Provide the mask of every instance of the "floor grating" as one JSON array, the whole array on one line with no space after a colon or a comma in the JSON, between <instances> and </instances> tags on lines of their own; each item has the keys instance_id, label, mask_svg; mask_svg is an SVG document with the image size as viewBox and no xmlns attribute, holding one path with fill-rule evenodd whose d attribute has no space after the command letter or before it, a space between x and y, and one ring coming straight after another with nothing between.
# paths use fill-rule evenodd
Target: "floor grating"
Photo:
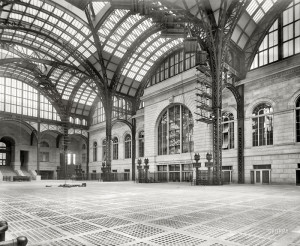
<instances>
[{"instance_id":1,"label":"floor grating","mask_svg":"<svg viewBox=\"0 0 300 246\"><path fill-rule=\"evenodd\" d=\"M28 239L28 246L29 246L35 243L40 243L40 241L45 241L53 239L60 238L65 236L66 235L57 230L52 228L43 228L41 229L37 229L26 231L14 232L11 234L13 238L15 238L19 236L26 236Z\"/></svg>"},{"instance_id":2,"label":"floor grating","mask_svg":"<svg viewBox=\"0 0 300 246\"><path fill-rule=\"evenodd\" d=\"M109 227L114 227L129 224L134 222L127 220L114 217L105 217L105 218L88 221L91 223L93 223L104 227L111 228Z\"/></svg>"},{"instance_id":3,"label":"floor grating","mask_svg":"<svg viewBox=\"0 0 300 246\"><path fill-rule=\"evenodd\" d=\"M159 225L166 227L174 228L176 229L186 227L190 225L192 225L184 222L183 222L167 219L160 219L158 220L154 220L149 222L149 223Z\"/></svg>"},{"instance_id":4,"label":"floor grating","mask_svg":"<svg viewBox=\"0 0 300 246\"><path fill-rule=\"evenodd\" d=\"M105 231L103 231L86 235L82 236L82 238L88 242L89 242L88 246L108 246L119 245L134 241L136 239L126 236L107 230Z\"/></svg>"},{"instance_id":5,"label":"floor grating","mask_svg":"<svg viewBox=\"0 0 300 246\"><path fill-rule=\"evenodd\" d=\"M174 232L169 234L160 236L149 241L159 245L181 245L185 245L194 246L199 245L205 242L206 242L206 240L200 239Z\"/></svg>"},{"instance_id":6,"label":"floor grating","mask_svg":"<svg viewBox=\"0 0 300 246\"><path fill-rule=\"evenodd\" d=\"M93 231L101 229L99 226L97 226L84 222L77 222L75 223L67 224L59 226L57 227L63 230L72 234L78 234Z\"/></svg>"},{"instance_id":7,"label":"floor grating","mask_svg":"<svg viewBox=\"0 0 300 246\"><path fill-rule=\"evenodd\" d=\"M165 232L164 230L151 226L140 224L133 224L135 225L130 225L118 228L119 229L115 229L116 231L120 231L124 233L132 236L138 238L144 238L149 237Z\"/></svg>"},{"instance_id":8,"label":"floor grating","mask_svg":"<svg viewBox=\"0 0 300 246\"><path fill-rule=\"evenodd\" d=\"M6 236L7 240L23 235L28 237L28 246L99 246L103 245L138 246L188 246L192 245L207 246L266 246L271 245L275 242L289 239L283 245L290 246L300 246L300 238L289 237L289 233L294 232L300 225L300 192L299 187L287 186L271 186L234 185L195 187L185 184L150 184L145 186L128 182L116 183L88 182L88 189L80 189L44 188L48 181L22 183L2 182L0 186L0 220L7 220L9 227ZM51 181L52 188L61 182Z\"/></svg>"},{"instance_id":9,"label":"floor grating","mask_svg":"<svg viewBox=\"0 0 300 246\"><path fill-rule=\"evenodd\" d=\"M249 235L238 233L234 235L225 239L231 242L239 243L243 245L256 246L269 246L273 244L274 242L274 241L267 239L259 237L257 237Z\"/></svg>"}]
</instances>

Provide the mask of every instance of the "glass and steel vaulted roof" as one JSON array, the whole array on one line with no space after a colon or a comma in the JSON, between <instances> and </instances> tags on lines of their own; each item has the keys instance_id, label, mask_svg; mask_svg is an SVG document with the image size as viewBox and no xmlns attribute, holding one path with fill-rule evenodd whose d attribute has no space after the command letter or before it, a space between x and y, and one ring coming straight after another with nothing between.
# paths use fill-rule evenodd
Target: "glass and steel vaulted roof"
<instances>
[{"instance_id":1,"label":"glass and steel vaulted roof","mask_svg":"<svg viewBox=\"0 0 300 246\"><path fill-rule=\"evenodd\" d=\"M99 100L98 96L102 93L99 80L95 80L95 71L101 74L102 70L99 54L101 52L108 80L108 87L115 88L116 93L124 97L137 97L144 80L153 66L176 49L181 49L184 41L182 37L176 36L165 36L162 32L162 24L152 19L152 15L143 15L128 9L119 9L112 4L113 1L61 0L2 0L0 14L0 76L11 76L27 82L38 89L41 75L49 80L60 96L62 101L72 114L87 118L93 105ZM232 35L232 42L237 44L239 48L243 49L262 19L279 0L251 0L245 7ZM196 0L183 1L179 0L163 0L159 1L153 1L165 8L170 5L177 9L187 10L193 15L200 19L199 9L202 1L208 3L217 20L221 1L207 0L208 1ZM101 47L97 46L97 42L94 37L100 40ZM91 16L92 24L87 15Z\"/></svg>"}]
</instances>

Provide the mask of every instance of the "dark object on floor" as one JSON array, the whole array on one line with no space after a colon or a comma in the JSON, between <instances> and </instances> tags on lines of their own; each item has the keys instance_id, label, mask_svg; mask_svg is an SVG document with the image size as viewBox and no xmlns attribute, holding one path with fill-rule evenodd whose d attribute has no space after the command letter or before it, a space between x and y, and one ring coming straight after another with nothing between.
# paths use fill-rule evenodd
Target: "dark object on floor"
<instances>
[{"instance_id":1,"label":"dark object on floor","mask_svg":"<svg viewBox=\"0 0 300 246\"><path fill-rule=\"evenodd\" d=\"M13 181L31 181L31 178L27 176L13 176Z\"/></svg>"},{"instance_id":2,"label":"dark object on floor","mask_svg":"<svg viewBox=\"0 0 300 246\"><path fill-rule=\"evenodd\" d=\"M77 187L86 187L86 183L82 183L82 185L77 184L71 185L72 184L67 184L59 185L58 187L68 188Z\"/></svg>"}]
</instances>

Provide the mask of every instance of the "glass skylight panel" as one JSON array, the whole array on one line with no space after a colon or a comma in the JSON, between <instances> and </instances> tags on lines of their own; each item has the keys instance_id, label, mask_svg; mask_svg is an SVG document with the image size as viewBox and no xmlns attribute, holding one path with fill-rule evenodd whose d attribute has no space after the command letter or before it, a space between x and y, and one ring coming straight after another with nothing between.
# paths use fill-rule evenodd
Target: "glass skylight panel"
<instances>
[{"instance_id":1,"label":"glass skylight panel","mask_svg":"<svg viewBox=\"0 0 300 246\"><path fill-rule=\"evenodd\" d=\"M64 14L64 12L57 8L55 8L53 12L54 14L60 17Z\"/></svg>"},{"instance_id":2,"label":"glass skylight panel","mask_svg":"<svg viewBox=\"0 0 300 246\"><path fill-rule=\"evenodd\" d=\"M139 74L144 75L147 73L147 70L141 69L139 73Z\"/></svg>"},{"instance_id":3,"label":"glass skylight panel","mask_svg":"<svg viewBox=\"0 0 300 246\"><path fill-rule=\"evenodd\" d=\"M38 12L37 10L29 7L27 7L26 12L26 13L31 15L36 16Z\"/></svg>"},{"instance_id":4,"label":"glass skylight panel","mask_svg":"<svg viewBox=\"0 0 300 246\"><path fill-rule=\"evenodd\" d=\"M129 72L127 76L132 79L135 77L135 73L131 72Z\"/></svg>"},{"instance_id":5,"label":"glass skylight panel","mask_svg":"<svg viewBox=\"0 0 300 246\"><path fill-rule=\"evenodd\" d=\"M39 0L31 0L30 3L30 4L35 6L40 7L42 6L43 2Z\"/></svg>"},{"instance_id":6,"label":"glass skylight panel","mask_svg":"<svg viewBox=\"0 0 300 246\"><path fill-rule=\"evenodd\" d=\"M75 47L76 47L80 44L78 42L73 39L69 42Z\"/></svg>"},{"instance_id":7,"label":"glass skylight panel","mask_svg":"<svg viewBox=\"0 0 300 246\"><path fill-rule=\"evenodd\" d=\"M266 0L264 4L262 5L262 9L263 9L265 13L271 8L273 4L271 0Z\"/></svg>"},{"instance_id":8,"label":"glass skylight panel","mask_svg":"<svg viewBox=\"0 0 300 246\"><path fill-rule=\"evenodd\" d=\"M72 25L76 27L80 30L83 26L83 24L77 20L75 18L72 23Z\"/></svg>"},{"instance_id":9,"label":"glass skylight panel","mask_svg":"<svg viewBox=\"0 0 300 246\"><path fill-rule=\"evenodd\" d=\"M93 53L95 53L97 50L95 46L93 45L88 49Z\"/></svg>"},{"instance_id":10,"label":"glass skylight panel","mask_svg":"<svg viewBox=\"0 0 300 246\"><path fill-rule=\"evenodd\" d=\"M92 43L88 40L86 40L83 44L86 48L90 48L89 47L91 44Z\"/></svg>"},{"instance_id":11,"label":"glass skylight panel","mask_svg":"<svg viewBox=\"0 0 300 246\"><path fill-rule=\"evenodd\" d=\"M58 30L60 29L55 28L51 31L53 32L58 36L60 37L62 35L62 31Z\"/></svg>"},{"instance_id":12,"label":"glass skylight panel","mask_svg":"<svg viewBox=\"0 0 300 246\"><path fill-rule=\"evenodd\" d=\"M25 16L24 15L22 21L24 21L28 23L31 23L35 20L31 17Z\"/></svg>"},{"instance_id":13,"label":"glass skylight panel","mask_svg":"<svg viewBox=\"0 0 300 246\"><path fill-rule=\"evenodd\" d=\"M106 4L106 2L92 2L92 5L94 9L95 15L97 15L103 8Z\"/></svg>"},{"instance_id":14,"label":"glass skylight panel","mask_svg":"<svg viewBox=\"0 0 300 246\"><path fill-rule=\"evenodd\" d=\"M263 11L260 9L256 12L256 13L254 17L253 16L253 20L257 23L259 22L264 15Z\"/></svg>"},{"instance_id":15,"label":"glass skylight panel","mask_svg":"<svg viewBox=\"0 0 300 246\"><path fill-rule=\"evenodd\" d=\"M10 18L18 20L21 20L22 19L22 15L20 14L15 13L11 13L10 16Z\"/></svg>"},{"instance_id":16,"label":"glass skylight panel","mask_svg":"<svg viewBox=\"0 0 300 246\"><path fill-rule=\"evenodd\" d=\"M19 4L14 4L13 6L13 10L20 11L20 12L24 12L26 9L27 8L23 5Z\"/></svg>"},{"instance_id":17,"label":"glass skylight panel","mask_svg":"<svg viewBox=\"0 0 300 246\"><path fill-rule=\"evenodd\" d=\"M74 18L69 15L70 14L65 13L63 17L63 18L66 22L71 23L72 22Z\"/></svg>"},{"instance_id":18,"label":"glass skylight panel","mask_svg":"<svg viewBox=\"0 0 300 246\"><path fill-rule=\"evenodd\" d=\"M75 31L72 27L68 26L69 27L65 30L68 32L73 36L76 34L76 29Z\"/></svg>"},{"instance_id":19,"label":"glass skylight panel","mask_svg":"<svg viewBox=\"0 0 300 246\"><path fill-rule=\"evenodd\" d=\"M124 54L118 51L118 50L116 51L115 51L114 55L120 58L122 58Z\"/></svg>"},{"instance_id":20,"label":"glass skylight panel","mask_svg":"<svg viewBox=\"0 0 300 246\"><path fill-rule=\"evenodd\" d=\"M132 66L131 70L135 72L137 72L139 69L140 68L136 66Z\"/></svg>"},{"instance_id":21,"label":"glass skylight panel","mask_svg":"<svg viewBox=\"0 0 300 246\"><path fill-rule=\"evenodd\" d=\"M62 33L61 37L64 38L68 43L70 40L72 38L64 33Z\"/></svg>"},{"instance_id":22,"label":"glass skylight panel","mask_svg":"<svg viewBox=\"0 0 300 246\"><path fill-rule=\"evenodd\" d=\"M58 26L64 30L68 27L67 26L64 22L60 21L57 23Z\"/></svg>"},{"instance_id":23,"label":"glass skylight panel","mask_svg":"<svg viewBox=\"0 0 300 246\"><path fill-rule=\"evenodd\" d=\"M48 31L52 31L53 28L54 27L48 24L45 24L43 28L47 29Z\"/></svg>"},{"instance_id":24,"label":"glass skylight panel","mask_svg":"<svg viewBox=\"0 0 300 246\"><path fill-rule=\"evenodd\" d=\"M85 26L82 26L84 27L80 30L86 35L89 35L90 34L90 30ZM92 38L92 37L91 36L91 38Z\"/></svg>"},{"instance_id":25,"label":"glass skylight panel","mask_svg":"<svg viewBox=\"0 0 300 246\"><path fill-rule=\"evenodd\" d=\"M83 55L87 58L88 58L92 55L86 50L84 53L83 51Z\"/></svg>"},{"instance_id":26,"label":"glass skylight panel","mask_svg":"<svg viewBox=\"0 0 300 246\"><path fill-rule=\"evenodd\" d=\"M256 10L258 7L258 5L256 1L254 0L255 1L251 1L246 10L249 14L251 17L252 15Z\"/></svg>"},{"instance_id":27,"label":"glass skylight panel","mask_svg":"<svg viewBox=\"0 0 300 246\"><path fill-rule=\"evenodd\" d=\"M43 8L44 9L50 12L52 12L54 8L53 6L47 3L44 3Z\"/></svg>"},{"instance_id":28,"label":"glass skylight panel","mask_svg":"<svg viewBox=\"0 0 300 246\"><path fill-rule=\"evenodd\" d=\"M140 81L144 78L140 75L137 75L135 79L135 80Z\"/></svg>"}]
</instances>

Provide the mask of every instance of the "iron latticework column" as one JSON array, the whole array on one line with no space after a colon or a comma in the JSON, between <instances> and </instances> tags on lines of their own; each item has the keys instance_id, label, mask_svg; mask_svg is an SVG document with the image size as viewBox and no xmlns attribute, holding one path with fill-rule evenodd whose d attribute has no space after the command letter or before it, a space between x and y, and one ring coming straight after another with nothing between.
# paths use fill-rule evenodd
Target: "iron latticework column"
<instances>
[{"instance_id":1,"label":"iron latticework column","mask_svg":"<svg viewBox=\"0 0 300 246\"><path fill-rule=\"evenodd\" d=\"M216 20L210 11L208 1L201 1L197 0L198 12L201 17L201 21L195 21L195 18L190 18L189 28L192 36L196 37L201 50L206 51L208 55L207 60L208 58L209 71L211 76L212 100L211 111L212 109L211 120L213 128L213 133L212 137L213 143L213 183L218 185L222 184L222 129L221 124L222 120L221 116L222 104L222 93L223 75L225 59L225 55L227 52L228 44L237 21L241 13L242 7L246 1L233 1L228 4L229 1L225 0L221 0L218 19Z\"/></svg>"}]
</instances>

